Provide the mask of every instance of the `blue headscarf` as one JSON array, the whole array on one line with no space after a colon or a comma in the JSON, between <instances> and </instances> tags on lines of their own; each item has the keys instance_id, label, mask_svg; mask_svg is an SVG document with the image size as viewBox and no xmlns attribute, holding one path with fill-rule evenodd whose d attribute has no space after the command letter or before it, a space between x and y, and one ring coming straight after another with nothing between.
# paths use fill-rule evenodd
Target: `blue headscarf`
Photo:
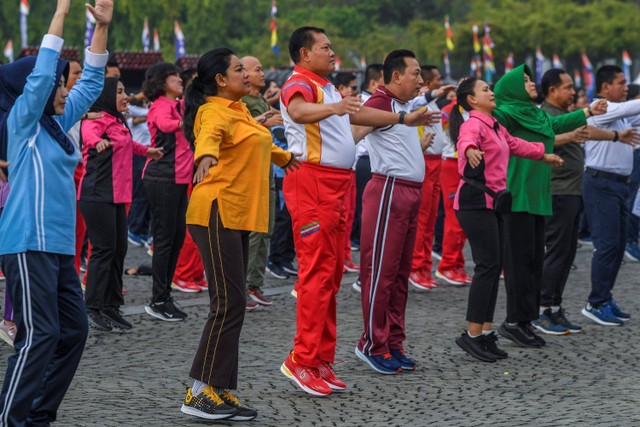
<instances>
[{"instance_id":1,"label":"blue headscarf","mask_svg":"<svg viewBox=\"0 0 640 427\"><path fill-rule=\"evenodd\" d=\"M23 92L28 77L32 72L36 63L37 57L32 56L22 58L10 64L0 66L0 159L7 159L8 139L7 118L17 99ZM48 99L43 113L39 121L40 125L57 141L67 154L73 154L74 146L58 123L52 118L55 114L54 101L61 75L67 77L69 68L68 61L58 60L56 71L55 85Z\"/></svg>"}]
</instances>

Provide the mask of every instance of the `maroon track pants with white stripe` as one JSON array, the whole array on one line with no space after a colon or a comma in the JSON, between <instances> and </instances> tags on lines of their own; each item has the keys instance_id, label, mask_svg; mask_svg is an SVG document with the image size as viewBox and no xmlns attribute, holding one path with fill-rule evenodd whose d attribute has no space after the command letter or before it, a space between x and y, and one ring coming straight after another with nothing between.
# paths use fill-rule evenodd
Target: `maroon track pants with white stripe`
<instances>
[{"instance_id":1,"label":"maroon track pants with white stripe","mask_svg":"<svg viewBox=\"0 0 640 427\"><path fill-rule=\"evenodd\" d=\"M372 179L367 185L363 195L361 239L361 292L364 328L358 347L367 355L384 355L391 349L402 349L405 338L405 313L408 291L408 278L410 273L417 226L417 219L422 193L422 183L409 181L384 175L374 174Z\"/></svg>"}]
</instances>

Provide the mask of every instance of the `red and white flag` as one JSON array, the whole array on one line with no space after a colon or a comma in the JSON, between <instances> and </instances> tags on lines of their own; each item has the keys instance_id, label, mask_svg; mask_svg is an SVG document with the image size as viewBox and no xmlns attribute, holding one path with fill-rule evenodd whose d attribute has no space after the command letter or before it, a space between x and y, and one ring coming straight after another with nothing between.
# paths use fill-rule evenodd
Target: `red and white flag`
<instances>
[{"instance_id":1,"label":"red and white flag","mask_svg":"<svg viewBox=\"0 0 640 427\"><path fill-rule=\"evenodd\" d=\"M13 62L14 60L13 45L13 41L9 40L4 48L3 54L7 59L9 63Z\"/></svg>"}]
</instances>

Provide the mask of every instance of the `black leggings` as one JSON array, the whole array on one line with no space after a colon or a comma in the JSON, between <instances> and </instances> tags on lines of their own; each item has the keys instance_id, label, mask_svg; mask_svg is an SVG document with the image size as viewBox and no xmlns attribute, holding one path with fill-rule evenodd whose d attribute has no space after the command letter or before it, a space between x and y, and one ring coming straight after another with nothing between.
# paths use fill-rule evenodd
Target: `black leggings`
<instances>
[{"instance_id":1,"label":"black leggings","mask_svg":"<svg viewBox=\"0 0 640 427\"><path fill-rule=\"evenodd\" d=\"M506 245L506 230L505 215L496 213L488 209L481 210L463 210L455 211L457 218L469 241L475 266L472 284L470 286L466 321L476 323L493 322L494 314L498 291L500 274L502 269Z\"/></svg>"},{"instance_id":2,"label":"black leggings","mask_svg":"<svg viewBox=\"0 0 640 427\"><path fill-rule=\"evenodd\" d=\"M124 260L127 252L127 218L125 204L116 204L103 202L79 201L78 205L86 223L88 236L92 246L92 250L88 265L85 298L87 308L92 309L117 308L125 303L122 295L122 280Z\"/></svg>"},{"instance_id":3,"label":"black leggings","mask_svg":"<svg viewBox=\"0 0 640 427\"><path fill-rule=\"evenodd\" d=\"M187 184L178 184L144 181L146 191L151 209L153 221L153 241L154 249L152 261L153 278L152 297L152 302L164 302L170 298L171 286L181 248L183 244L186 232L186 212L188 203L187 190Z\"/></svg>"}]
</instances>

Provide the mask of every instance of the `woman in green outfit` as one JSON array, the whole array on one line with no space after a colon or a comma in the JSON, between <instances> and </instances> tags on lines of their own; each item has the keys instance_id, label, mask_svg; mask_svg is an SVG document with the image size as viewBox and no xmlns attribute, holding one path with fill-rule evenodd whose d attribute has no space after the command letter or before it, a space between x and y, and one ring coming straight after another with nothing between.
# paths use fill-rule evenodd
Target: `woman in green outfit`
<instances>
[{"instance_id":1,"label":"woman in green outfit","mask_svg":"<svg viewBox=\"0 0 640 427\"><path fill-rule=\"evenodd\" d=\"M506 256L504 265L507 295L507 319L497 330L502 336L513 341L519 346L538 348L546 342L534 332L530 322L539 318L538 314L544 254L544 217L552 214L551 179L551 170L548 164L517 157L510 157L507 178L507 188L513 195L512 211L507 222L508 237ZM546 153L552 153L556 135L572 131L586 124L586 118L606 112L606 102L596 101L586 108L567 114L554 117L537 107L533 102L537 95L532 71L527 65L520 65L502 77L495 86L495 98L497 106L493 114L510 134L528 141L544 142Z\"/></svg>"}]
</instances>

